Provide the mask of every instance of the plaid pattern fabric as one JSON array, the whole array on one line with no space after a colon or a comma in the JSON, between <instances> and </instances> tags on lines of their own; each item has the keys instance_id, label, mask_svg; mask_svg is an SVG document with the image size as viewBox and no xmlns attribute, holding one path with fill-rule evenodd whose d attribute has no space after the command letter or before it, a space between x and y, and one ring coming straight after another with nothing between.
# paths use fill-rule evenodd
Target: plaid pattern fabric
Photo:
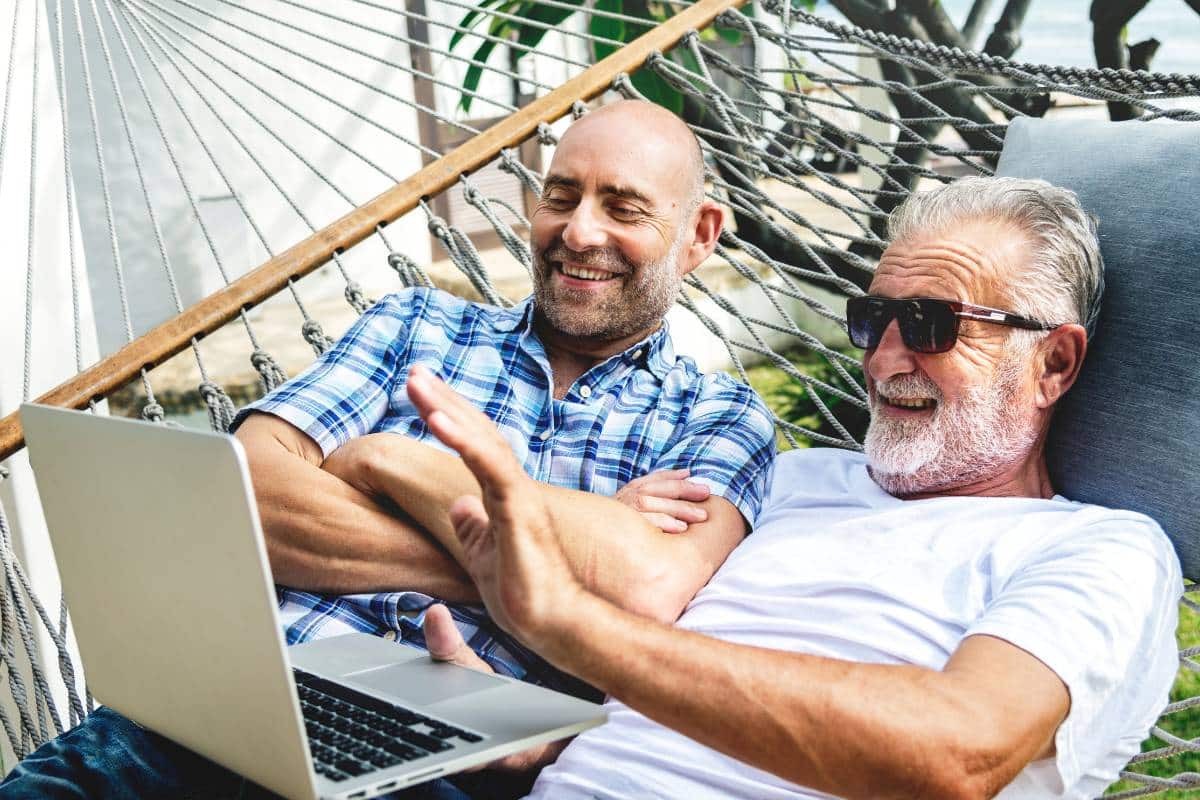
<instances>
[{"instance_id":1,"label":"plaid pattern fabric","mask_svg":"<svg viewBox=\"0 0 1200 800\"><path fill-rule=\"evenodd\" d=\"M555 485L611 496L628 481L654 470L688 468L693 478L733 504L752 522L760 507L774 453L774 430L768 411L751 389L723 374L702 375L690 359L675 356L666 327L584 373L561 400L553 399L552 373L544 350L533 329L531 299L509 309L474 304L433 289L413 289L387 296L364 314L345 336L300 375L240 412L234 426L254 411L273 413L311 436L326 456L353 437L375 432L404 434L445 449L430 433L404 391L409 367L420 362L492 418L532 478ZM422 648L422 611L436 600L416 591L330 597L280 588L280 606L289 644L352 631L385 635ZM573 683L496 628L480 606L451 605L451 612L473 648L500 673L562 689Z\"/></svg>"}]
</instances>

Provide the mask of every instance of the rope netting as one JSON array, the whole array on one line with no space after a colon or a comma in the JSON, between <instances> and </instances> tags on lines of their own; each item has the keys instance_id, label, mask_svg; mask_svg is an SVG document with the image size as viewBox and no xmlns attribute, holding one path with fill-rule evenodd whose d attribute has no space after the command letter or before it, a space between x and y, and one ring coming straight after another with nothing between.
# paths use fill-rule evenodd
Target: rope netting
<instances>
[{"instance_id":1,"label":"rope netting","mask_svg":"<svg viewBox=\"0 0 1200 800\"><path fill-rule=\"evenodd\" d=\"M316 3L293 0L15 0L0 141L0 192L16 103L28 103L30 167L22 398L32 398L41 263L38 206L39 127L62 130L60 191L65 201L65 251L55 263L69 274L76 373L85 369L83 308L95 304L101 355L111 352L387 189L568 80L692 3L632 3L567 0ZM638 72L611 76L610 96L645 97L674 109L695 130L706 155L709 195L727 209L727 226L714 256L689 277L671 321L705 366L723 366L749 382L766 366L786 376L776 421L783 445L857 447L868 411L858 358L845 336L843 301L863 292L886 242L886 217L909 193L925 185L994 170L1009 120L1019 116L1108 115L1108 104L1121 104L1141 119L1200 120L1200 77L1035 65L855 28L767 0L752 9L725 9L707 28L684 32L672 49L652 52ZM162 396L191 395L215 430L227 429L237 405L275 387L304 366L381 293L409 285L438 286L498 305L519 300L530 286L527 205L541 190L540 174L566 122L546 118L526 143L490 152L491 162L396 220L381 220L360 244L341 250L311 278L289 277L278 299L238 310L229 326L185 342L186 359L135 371L136 382L114 398L151 421L169 419ZM72 661L65 604L52 617L30 586L0 506L0 662L12 703L0 705L0 719L15 755L22 756L92 708ZM1199 786L1200 741L1173 734L1172 718L1200 705L1200 697L1177 696L1131 770L1150 760L1182 765L1168 778L1130 773L1119 798ZM1182 675L1200 670L1200 646L1181 651ZM28 64L15 58L18 40L45 42ZM1200 611L1195 599L1184 597L1185 614Z\"/></svg>"}]
</instances>

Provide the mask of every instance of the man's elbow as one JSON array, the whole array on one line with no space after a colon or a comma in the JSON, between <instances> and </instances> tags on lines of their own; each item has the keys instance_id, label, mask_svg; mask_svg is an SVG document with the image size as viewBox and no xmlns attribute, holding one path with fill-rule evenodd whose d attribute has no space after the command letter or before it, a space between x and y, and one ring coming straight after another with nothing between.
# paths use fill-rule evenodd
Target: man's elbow
<instances>
[{"instance_id":1,"label":"man's elbow","mask_svg":"<svg viewBox=\"0 0 1200 800\"><path fill-rule=\"evenodd\" d=\"M927 781L923 795L951 800L986 800L995 796L1013 779L1020 768L1014 768L1014 747L1005 743L988 741L987 732L977 728L970 736L970 741L959 741L929 755L925 770Z\"/></svg>"},{"instance_id":2,"label":"man's elbow","mask_svg":"<svg viewBox=\"0 0 1200 800\"><path fill-rule=\"evenodd\" d=\"M711 576L712 571L693 553L680 548L679 557L669 561L641 565L635 578L630 581L622 605L630 612L667 624L674 624L695 595Z\"/></svg>"}]
</instances>

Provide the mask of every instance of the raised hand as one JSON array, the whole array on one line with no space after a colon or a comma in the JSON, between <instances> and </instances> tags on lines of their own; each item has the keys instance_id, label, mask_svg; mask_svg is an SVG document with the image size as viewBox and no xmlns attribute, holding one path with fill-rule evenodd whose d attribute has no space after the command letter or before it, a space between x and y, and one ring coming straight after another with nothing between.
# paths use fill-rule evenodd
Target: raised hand
<instances>
[{"instance_id":1,"label":"raised hand","mask_svg":"<svg viewBox=\"0 0 1200 800\"><path fill-rule=\"evenodd\" d=\"M619 501L639 512L655 526L667 533L680 533L686 531L689 524L703 522L708 518L707 511L698 504L709 497L710 491L706 485L687 480L690 473L685 469L654 471L631 481L621 488L614 497Z\"/></svg>"},{"instance_id":2,"label":"raised hand","mask_svg":"<svg viewBox=\"0 0 1200 800\"><path fill-rule=\"evenodd\" d=\"M492 422L427 369L416 365L409 373L407 393L429 427L442 442L457 451L482 488L482 500L468 496L457 499L450 508L450 517L464 550L465 568L475 583L494 621L535 648L545 639L553 639L556 621L565 619L583 589L574 576L558 542L545 501Z\"/></svg>"}]
</instances>

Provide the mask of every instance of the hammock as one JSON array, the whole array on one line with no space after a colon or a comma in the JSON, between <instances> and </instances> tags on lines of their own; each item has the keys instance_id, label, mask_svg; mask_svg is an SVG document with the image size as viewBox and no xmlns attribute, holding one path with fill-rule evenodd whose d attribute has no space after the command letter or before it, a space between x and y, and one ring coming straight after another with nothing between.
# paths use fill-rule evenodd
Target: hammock
<instances>
[{"instance_id":1,"label":"hammock","mask_svg":"<svg viewBox=\"0 0 1200 800\"><path fill-rule=\"evenodd\" d=\"M238 405L276 387L334 341L319 316L335 331L372 304L371 295L406 286L437 285L501 305L522 297L530 280L525 201L540 192L540 166L567 118L604 92L661 101L682 115L704 144L710 195L728 209L730 223L713 259L688 277L672 319L679 339L707 344L708 366L725 365L746 380L759 363L784 371L792 401L807 412L775 420L785 445L856 447L867 407L857 360L845 338L841 300L862 293L884 246L887 214L920 185L993 172L1010 118L1031 114L1107 114L1106 104L1138 119L1200 120L1200 76L1033 65L836 23L773 0L739 11L743 0L643 3L653 21L626 13L620 0L435 1L318 3L308 0L15 0L8 23L0 133L0 201L19 197L19 209L2 216L14 266L0 292L6 359L23 346L20 389L9 373L1 388L0 450L0 676L9 690L0 710L9 756L21 757L92 710L24 464L16 404L29 399L104 413L107 397L157 422L190 396L216 430L226 430ZM1174 701L1137 764L1200 751L1200 742L1172 735L1170 716L1200 704L1195 696ZM1169 778L1128 772L1118 798L1200 786L1193 755ZM1180 654L1184 670L1197 670L1195 647Z\"/></svg>"}]
</instances>

